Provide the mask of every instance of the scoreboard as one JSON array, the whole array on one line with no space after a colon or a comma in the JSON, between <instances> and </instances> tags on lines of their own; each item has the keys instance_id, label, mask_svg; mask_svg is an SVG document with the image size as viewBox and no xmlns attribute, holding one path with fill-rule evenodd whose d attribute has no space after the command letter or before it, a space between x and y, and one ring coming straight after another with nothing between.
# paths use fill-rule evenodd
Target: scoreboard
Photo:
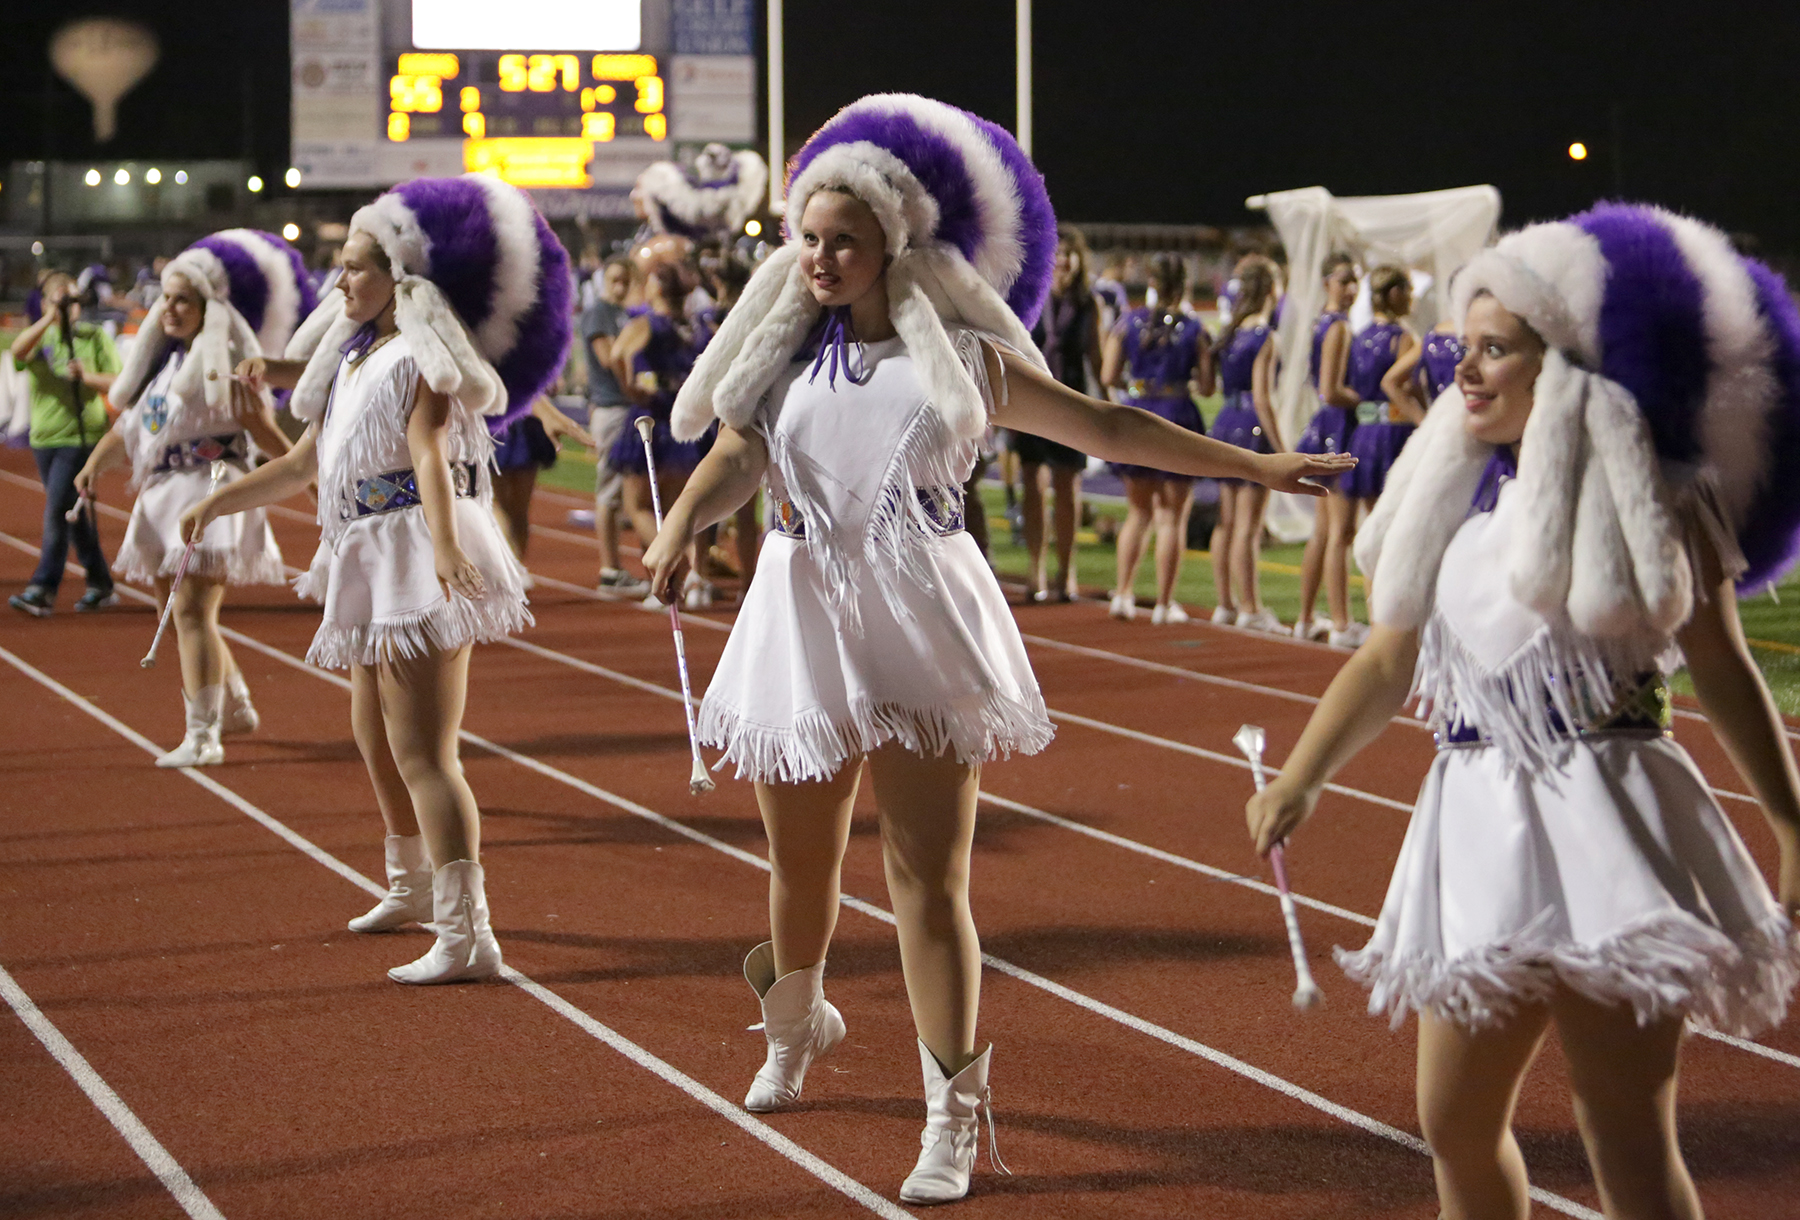
<instances>
[{"instance_id":1,"label":"scoreboard","mask_svg":"<svg viewBox=\"0 0 1800 1220\"><path fill-rule=\"evenodd\" d=\"M678 147L716 140L741 145L754 141L757 74L752 42L756 0L290 0L293 23L293 161L306 187L380 187L420 175L491 172L514 184L536 190L546 211L627 215L629 186L651 161L678 158ZM537 45L510 45L514 38L532 38Z\"/></svg>"},{"instance_id":2,"label":"scoreboard","mask_svg":"<svg viewBox=\"0 0 1800 1220\"><path fill-rule=\"evenodd\" d=\"M396 55L388 79L388 111L384 120L384 139L400 145L416 138L462 138L466 170L492 172L519 186L577 188L591 187L592 146L635 137L664 142L670 132L665 83L655 56L641 53L495 52L411 52Z\"/></svg>"}]
</instances>

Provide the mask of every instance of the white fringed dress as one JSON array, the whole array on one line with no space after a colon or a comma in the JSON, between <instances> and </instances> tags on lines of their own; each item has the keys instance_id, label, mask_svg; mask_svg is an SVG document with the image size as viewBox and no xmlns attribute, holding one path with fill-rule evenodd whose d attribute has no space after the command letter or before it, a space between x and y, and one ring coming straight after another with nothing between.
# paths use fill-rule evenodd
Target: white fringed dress
<instances>
[{"instance_id":1,"label":"white fringed dress","mask_svg":"<svg viewBox=\"0 0 1800 1220\"><path fill-rule=\"evenodd\" d=\"M530 625L522 569L503 537L492 511L489 469L493 444L481 415L453 401L445 450L457 491L454 507L461 548L481 574L485 589L479 601L446 592L436 576L431 534L418 495L405 431L421 379L406 336L397 334L357 363L341 360L316 440L321 540L308 571L295 583L298 593L324 603L324 615L306 659L328 669L375 664L497 639Z\"/></svg>"},{"instance_id":2,"label":"white fringed dress","mask_svg":"<svg viewBox=\"0 0 1800 1220\"><path fill-rule=\"evenodd\" d=\"M1345 972L1371 989L1370 1012L1388 1011L1397 1027L1408 1010L1426 1011L1469 1028L1482 1028L1551 993L1558 981L1599 1002L1631 1004L1641 1024L1681 1014L1703 1027L1748 1037L1783 1020L1800 966L1790 923L1688 754L1667 735L1667 691L1653 665L1638 690L1602 721L1587 712L1621 668L1621 650L1575 634L1565 615L1549 622L1513 598L1503 555L1522 501L1509 481L1492 512L1470 516L1444 553L1432 616L1422 632L1415 686L1438 734L1440 749L1421 790L1375 932L1362 951L1337 953ZM1742 559L1716 515L1704 523L1728 570Z\"/></svg>"},{"instance_id":3,"label":"white fringed dress","mask_svg":"<svg viewBox=\"0 0 1800 1220\"><path fill-rule=\"evenodd\" d=\"M1042 749L1054 733L1020 636L995 576L962 525L961 485L975 461L976 442L955 439L927 398L902 339L894 338L864 347L865 383L817 372L803 359L786 368L759 405L753 425L768 445L771 524L750 589L699 711L701 741L722 749L740 779L794 782L827 778L862 753L893 742L917 753L975 763ZM980 386L986 387L980 342L971 331L954 335L958 353Z\"/></svg>"},{"instance_id":4,"label":"white fringed dress","mask_svg":"<svg viewBox=\"0 0 1800 1220\"><path fill-rule=\"evenodd\" d=\"M185 354L176 351L116 424L132 467L131 485L138 493L114 568L125 580L146 585L174 575L186 544L178 531L181 514L208 495L211 462L225 460L221 488L249 472L257 450L226 401L215 407L209 406L195 376L181 377ZM190 560L187 574L235 585L286 583L282 557L262 507L216 519L208 525Z\"/></svg>"}]
</instances>

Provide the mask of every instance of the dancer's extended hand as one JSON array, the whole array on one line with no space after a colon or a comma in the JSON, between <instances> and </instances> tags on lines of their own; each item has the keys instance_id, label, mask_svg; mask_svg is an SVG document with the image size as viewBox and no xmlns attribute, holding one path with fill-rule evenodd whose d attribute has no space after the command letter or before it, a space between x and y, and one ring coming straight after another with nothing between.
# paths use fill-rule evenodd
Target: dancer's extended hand
<instances>
[{"instance_id":1,"label":"dancer's extended hand","mask_svg":"<svg viewBox=\"0 0 1800 1220\"><path fill-rule=\"evenodd\" d=\"M559 451L564 440L572 440L590 449L596 448L592 435L573 420L559 412L540 420L548 437Z\"/></svg>"},{"instance_id":2,"label":"dancer's extended hand","mask_svg":"<svg viewBox=\"0 0 1800 1220\"><path fill-rule=\"evenodd\" d=\"M1331 480L1346 473L1357 464L1357 458L1348 454L1310 454L1287 452L1260 455L1258 480L1273 490L1316 497L1327 495L1328 488L1320 483L1304 480Z\"/></svg>"},{"instance_id":3,"label":"dancer's extended hand","mask_svg":"<svg viewBox=\"0 0 1800 1220\"><path fill-rule=\"evenodd\" d=\"M483 595L485 588L480 572L459 546L453 546L436 548L434 557L436 574L448 594L459 594L468 599L475 600Z\"/></svg>"},{"instance_id":4,"label":"dancer's extended hand","mask_svg":"<svg viewBox=\"0 0 1800 1220\"><path fill-rule=\"evenodd\" d=\"M1247 803L1245 811L1248 828L1259 856L1266 857L1274 846L1284 841L1311 813L1317 801L1317 791L1308 792L1278 776L1269 782L1266 788L1254 794Z\"/></svg>"},{"instance_id":5,"label":"dancer's extended hand","mask_svg":"<svg viewBox=\"0 0 1800 1220\"><path fill-rule=\"evenodd\" d=\"M643 553L643 562L648 574L651 593L663 602L673 604L687 572L688 531L677 528L672 514Z\"/></svg>"}]
</instances>

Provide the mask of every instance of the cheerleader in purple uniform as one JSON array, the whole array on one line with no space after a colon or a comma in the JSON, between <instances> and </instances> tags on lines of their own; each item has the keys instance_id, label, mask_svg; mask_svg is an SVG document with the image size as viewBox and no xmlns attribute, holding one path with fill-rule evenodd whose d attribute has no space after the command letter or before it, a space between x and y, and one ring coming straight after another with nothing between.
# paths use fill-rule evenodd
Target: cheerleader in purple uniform
<instances>
[{"instance_id":1,"label":"cheerleader in purple uniform","mask_svg":"<svg viewBox=\"0 0 1800 1220\"><path fill-rule=\"evenodd\" d=\"M1356 423L1355 409L1361 399L1345 384L1351 337L1347 314L1359 283L1354 261L1346 253L1330 257L1324 266L1325 309L1315 321L1311 347L1309 377L1320 405L1294 448L1300 453L1347 452ZM1352 621L1348 591L1349 551L1353 535L1353 503L1347 494L1336 484L1317 508L1313 533L1306 546L1302 564L1300 613L1293 630L1297 638L1314 640L1328 634L1334 644L1355 646L1364 628ZM1322 578L1325 585L1331 624L1315 624L1312 615Z\"/></svg>"},{"instance_id":2,"label":"cheerleader in purple uniform","mask_svg":"<svg viewBox=\"0 0 1800 1220\"><path fill-rule=\"evenodd\" d=\"M548 398L540 395L533 403L531 413L509 424L490 419L487 426L495 441L493 490L496 511L516 558L524 563L530 535L530 506L539 472L555 466L563 439L571 439L592 447L593 437L575 421L554 406Z\"/></svg>"},{"instance_id":3,"label":"cheerleader in purple uniform","mask_svg":"<svg viewBox=\"0 0 1800 1220\"><path fill-rule=\"evenodd\" d=\"M1238 286L1229 322L1213 348L1225 403L1208 433L1214 438L1261 454L1284 450L1273 409L1271 393L1276 361L1274 344L1269 343L1278 292L1278 271L1274 263L1262 255L1248 255L1237 264L1232 277ZM1211 559L1218 601L1212 621L1267 631L1281 630L1279 618L1261 603L1257 570L1268 488L1238 480L1221 480L1218 521L1211 535Z\"/></svg>"},{"instance_id":4,"label":"cheerleader in purple uniform","mask_svg":"<svg viewBox=\"0 0 1800 1220\"><path fill-rule=\"evenodd\" d=\"M1358 396L1357 425L1350 442L1350 451L1359 461L1343 487L1359 511L1372 510L1385 485L1386 477L1423 414L1400 371L1400 362L1413 356L1420 342L1404 321L1411 309L1412 291L1407 270L1394 265L1382 265L1370 271L1370 289L1374 315L1372 322L1354 337L1349 350L1347 379L1350 389Z\"/></svg>"},{"instance_id":5,"label":"cheerleader in purple uniform","mask_svg":"<svg viewBox=\"0 0 1800 1220\"><path fill-rule=\"evenodd\" d=\"M1103 353L1102 382L1125 391L1124 401L1195 433L1205 433L1205 426L1188 388L1195 379L1207 380L1208 349L1199 319L1175 310L1185 283L1185 266L1178 256L1165 254L1151 260L1151 283L1157 295L1158 309L1142 307L1125 314L1107 337ZM1187 614L1172 600L1185 544L1187 520L1192 501L1192 478L1151 468L1113 463L1109 467L1124 480L1129 510L1118 539L1117 583L1110 610L1115 618L1130 619L1135 616L1135 577L1147 533L1155 525L1157 594L1153 622L1186 622Z\"/></svg>"},{"instance_id":6,"label":"cheerleader in purple uniform","mask_svg":"<svg viewBox=\"0 0 1800 1220\"><path fill-rule=\"evenodd\" d=\"M636 420L647 415L655 421L652 438L662 503L673 504L705 450L705 441L679 442L670 431L670 416L677 391L685 381L704 343L682 309L687 293L679 266L664 262L650 269L646 283L646 310L625 327L614 346L614 360L621 386L634 405L609 454L610 464L624 475L622 506L642 545L647 547L656 534L647 463Z\"/></svg>"}]
</instances>

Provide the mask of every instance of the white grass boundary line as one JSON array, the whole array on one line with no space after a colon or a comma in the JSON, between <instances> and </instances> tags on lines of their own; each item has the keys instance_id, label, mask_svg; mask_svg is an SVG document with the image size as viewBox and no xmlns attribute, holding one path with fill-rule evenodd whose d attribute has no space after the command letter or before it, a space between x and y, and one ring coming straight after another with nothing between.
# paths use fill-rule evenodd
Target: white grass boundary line
<instances>
[{"instance_id":1,"label":"white grass boundary line","mask_svg":"<svg viewBox=\"0 0 1800 1220\"><path fill-rule=\"evenodd\" d=\"M465 730L460 731L460 738L552 779L653 822L678 835L686 837L767 871L767 861L571 775ZM1265 883L1105 831L982 791L980 800L1178 867L1271 896L1279 892ZM679 703L680 692L508 636L502 643ZM348 680L231 628L220 627L224 637L278 661L348 690ZM1696 1034L1799 1069L1800 1056L1714 1031L1692 1028ZM1296 903L1368 928L1375 926L1375 919L1305 895L1292 894ZM1248 769L1247 761L1172 742L1169 744ZM35 550L13 536L0 531L0 541L34 554ZM123 585L121 592L153 606L153 597ZM605 601L592 592L570 584L570 589ZM846 904L863 911L858 900L845 899ZM1342 789L1351 796L1368 796L1352 789ZM69 564L70 570L80 572L79 565ZM712 620L696 619L712 626Z\"/></svg>"},{"instance_id":2,"label":"white grass boundary line","mask_svg":"<svg viewBox=\"0 0 1800 1220\"><path fill-rule=\"evenodd\" d=\"M834 1189L887 1220L909 1220L910 1214L667 1062L590 1016L572 1003L513 968L503 966L502 977L635 1064L651 1072ZM220 1214L119 1099L0 969L0 991L181 1203L195 1220L224 1220ZM387 890L196 768L178 768L181 773L306 854L371 895L379 896ZM0 645L0 659L153 756L162 751L140 733ZM26 1015L26 1007L42 1028ZM488 744L465 733L478 744Z\"/></svg>"},{"instance_id":3,"label":"white grass boundary line","mask_svg":"<svg viewBox=\"0 0 1800 1220\"><path fill-rule=\"evenodd\" d=\"M989 968L1146 1036L1193 1055L1365 1131L1425 1155L1430 1154L1420 1138L1351 1109L1217 1049L1112 1006L985 952L982 960ZM553 767L465 730L460 738L686 838L767 872L768 861ZM600 1039L687 1093L687 1083L707 1095L689 1094L787 1155L762 1133L763 1126L745 1111L740 1122L733 1114L740 1109L612 1030ZM129 728L0 646L0 657L152 753L157 749ZM528 991L557 1011L591 1031L607 1028L535 982ZM1533 1187L1532 1197L1549 1208L1584 1220L1603 1220L1600 1214L1552 1192ZM295 657L236 632L227 632L233 639L302 670L323 673ZM895 916L877 905L849 895L841 895L842 905L892 926ZM224 789L191 767L180 770L212 790ZM375 883L349 870L372 895L383 892ZM517 986L531 981L525 977L507 967L504 975ZM871 1191L872 1198L893 1211L877 1214L908 1216ZM863 1203L861 1198L803 1164L823 1180ZM231 802L241 810L250 804L238 797ZM311 844L308 854L329 855ZM275 820L264 814L256 820L267 825ZM821 1160L819 1164L834 1174L839 1172ZM844 1179L863 1191L859 1183Z\"/></svg>"},{"instance_id":4,"label":"white grass boundary line","mask_svg":"<svg viewBox=\"0 0 1800 1220\"><path fill-rule=\"evenodd\" d=\"M0 993L19 1018L140 1158L188 1216L198 1220L225 1220L221 1212L108 1083L40 1010L4 967L0 967Z\"/></svg>"}]
</instances>

